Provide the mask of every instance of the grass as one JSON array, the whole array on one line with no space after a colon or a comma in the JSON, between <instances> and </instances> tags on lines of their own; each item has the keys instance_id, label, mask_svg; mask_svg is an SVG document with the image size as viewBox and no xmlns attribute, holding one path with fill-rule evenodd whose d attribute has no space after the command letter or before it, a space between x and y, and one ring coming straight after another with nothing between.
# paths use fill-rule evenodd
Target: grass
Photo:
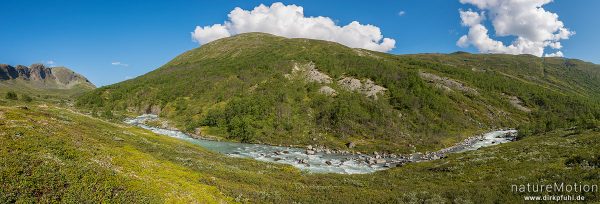
<instances>
[{"instance_id":1,"label":"grass","mask_svg":"<svg viewBox=\"0 0 600 204\"><path fill-rule=\"evenodd\" d=\"M529 136L521 140L476 151L451 155L446 159L411 164L401 167L365 175L314 174L299 171L291 166L229 157L208 151L198 146L176 139L158 135L139 128L106 121L77 113L68 109L52 106L41 106L29 103L0 106L0 202L97 202L120 203L211 203L234 202L263 203L447 203L510 203L523 202L523 195L537 195L510 192L513 184L566 182L571 183L598 184L600 180L600 171L597 166L581 160L592 161L600 155L600 130L596 127L552 131L544 134ZM588 202L600 202L600 198L597 193L582 193Z\"/></svg>"}]
</instances>

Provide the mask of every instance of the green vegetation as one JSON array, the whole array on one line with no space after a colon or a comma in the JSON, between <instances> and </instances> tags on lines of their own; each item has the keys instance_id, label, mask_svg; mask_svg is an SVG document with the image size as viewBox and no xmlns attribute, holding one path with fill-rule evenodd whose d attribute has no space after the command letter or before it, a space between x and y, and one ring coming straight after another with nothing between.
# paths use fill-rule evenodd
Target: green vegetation
<instances>
[{"instance_id":1,"label":"green vegetation","mask_svg":"<svg viewBox=\"0 0 600 204\"><path fill-rule=\"evenodd\" d=\"M436 150L448 146L474 134L502 127L518 127L525 137L561 128L594 126L600 117L600 66L575 60L556 58L540 58L533 56L455 54L394 55L350 48L331 42L302 39L290 39L259 33L248 33L215 41L184 53L158 69L134 79L97 89L78 98L77 106L93 113L111 112L107 116L116 118L150 112L158 113L183 131L194 132L198 127L204 133L236 141L259 143L298 145L317 144L339 149L345 148L344 144L351 141L357 144L356 151L382 150L405 153L416 151ZM285 76L292 73L293 64L307 64L313 62L319 71L328 75L335 81L348 77L364 80L369 79L388 89L378 100L344 89L337 83L327 84L339 93L332 97L319 93L322 84ZM450 79L476 91L468 92L452 87L445 90L444 85L421 78L421 71ZM523 111L511 103L512 96L531 112Z\"/></svg>"},{"instance_id":2,"label":"green vegetation","mask_svg":"<svg viewBox=\"0 0 600 204\"><path fill-rule=\"evenodd\" d=\"M159 135L134 127L111 123L62 108L29 105L28 109L0 106L0 199L1 203L60 202L153 203L174 202L190 203L194 202L207 203L234 202L261 203L402 203L521 203L524 195L541 195L545 194L511 192L511 185L561 183L599 184L600 180L600 170L597 166L597 159L600 154L600 129L596 127L589 129L562 129L538 135L530 136L518 141L464 153L450 155L446 159L410 164L397 168L365 175L313 174L301 172L291 166L229 157L208 151L200 147L184 141ZM586 202L600 202L600 197L597 193L569 193L586 196Z\"/></svg>"},{"instance_id":3,"label":"green vegetation","mask_svg":"<svg viewBox=\"0 0 600 204\"><path fill-rule=\"evenodd\" d=\"M8 91L10 92L7 92L5 98L11 100L17 100L18 98L16 93L12 91Z\"/></svg>"},{"instance_id":4,"label":"green vegetation","mask_svg":"<svg viewBox=\"0 0 600 204\"><path fill-rule=\"evenodd\" d=\"M33 100L29 95L25 94L24 93L21 97L21 101L22 100L26 102L32 102Z\"/></svg>"}]
</instances>

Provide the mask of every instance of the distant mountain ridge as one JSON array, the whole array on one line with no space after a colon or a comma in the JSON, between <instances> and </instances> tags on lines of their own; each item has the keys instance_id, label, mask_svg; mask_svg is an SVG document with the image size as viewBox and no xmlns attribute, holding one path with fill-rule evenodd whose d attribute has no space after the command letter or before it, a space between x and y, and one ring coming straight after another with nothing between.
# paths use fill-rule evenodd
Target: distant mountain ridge
<instances>
[{"instance_id":1,"label":"distant mountain ridge","mask_svg":"<svg viewBox=\"0 0 600 204\"><path fill-rule=\"evenodd\" d=\"M75 87L80 87L86 89L92 89L96 87L85 77L65 67L47 67L42 64L33 64L29 67L21 65L13 66L6 64L0 64L0 83L11 84L13 85L18 84L26 84L29 88L44 89L71 89Z\"/></svg>"}]
</instances>

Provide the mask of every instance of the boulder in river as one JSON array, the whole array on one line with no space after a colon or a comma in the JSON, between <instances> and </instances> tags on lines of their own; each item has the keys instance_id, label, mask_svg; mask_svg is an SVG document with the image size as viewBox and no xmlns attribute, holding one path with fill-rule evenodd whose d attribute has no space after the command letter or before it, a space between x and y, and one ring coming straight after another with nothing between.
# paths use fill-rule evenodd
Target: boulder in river
<instances>
[{"instance_id":1,"label":"boulder in river","mask_svg":"<svg viewBox=\"0 0 600 204\"><path fill-rule=\"evenodd\" d=\"M328 165L332 165L332 163L333 162L329 161L324 162Z\"/></svg>"},{"instance_id":2,"label":"boulder in river","mask_svg":"<svg viewBox=\"0 0 600 204\"><path fill-rule=\"evenodd\" d=\"M311 155L315 154L315 151L311 150L306 150L306 154Z\"/></svg>"}]
</instances>

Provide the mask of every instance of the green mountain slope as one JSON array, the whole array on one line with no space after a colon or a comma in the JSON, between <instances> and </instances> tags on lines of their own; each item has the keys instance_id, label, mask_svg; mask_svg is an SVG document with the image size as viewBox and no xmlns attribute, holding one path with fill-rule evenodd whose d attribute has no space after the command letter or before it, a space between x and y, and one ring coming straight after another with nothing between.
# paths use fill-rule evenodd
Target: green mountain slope
<instances>
[{"instance_id":1,"label":"green mountain slope","mask_svg":"<svg viewBox=\"0 0 600 204\"><path fill-rule=\"evenodd\" d=\"M599 202L598 192L581 192L521 193L511 191L512 185L565 183L565 185L597 185L600 180L600 151L599 129L559 130L476 151L448 155L448 158L427 162L411 163L401 167L364 175L315 174L301 172L292 166L231 157L208 151L189 142L154 134L140 128L107 122L65 109L45 105L21 104L23 108L0 106L0 196L0 203L88 203L225 203L234 202L259 203L522 203L525 196L560 195L584 195L587 202Z\"/></svg>"},{"instance_id":2,"label":"green mountain slope","mask_svg":"<svg viewBox=\"0 0 600 204\"><path fill-rule=\"evenodd\" d=\"M133 115L143 113L158 113L182 130L245 142L294 145L316 144L341 149L349 142L354 142L358 151L383 150L397 152L426 151L448 146L476 133L503 127L519 127L525 135L576 125L595 123L600 116L599 97L599 66L575 60L552 58L543 59L532 56L452 54L394 55L350 48L331 42L303 39L289 39L261 33L247 33L215 41L184 53L158 69L134 79L97 89L80 97L77 103L79 107L109 116Z\"/></svg>"}]
</instances>

